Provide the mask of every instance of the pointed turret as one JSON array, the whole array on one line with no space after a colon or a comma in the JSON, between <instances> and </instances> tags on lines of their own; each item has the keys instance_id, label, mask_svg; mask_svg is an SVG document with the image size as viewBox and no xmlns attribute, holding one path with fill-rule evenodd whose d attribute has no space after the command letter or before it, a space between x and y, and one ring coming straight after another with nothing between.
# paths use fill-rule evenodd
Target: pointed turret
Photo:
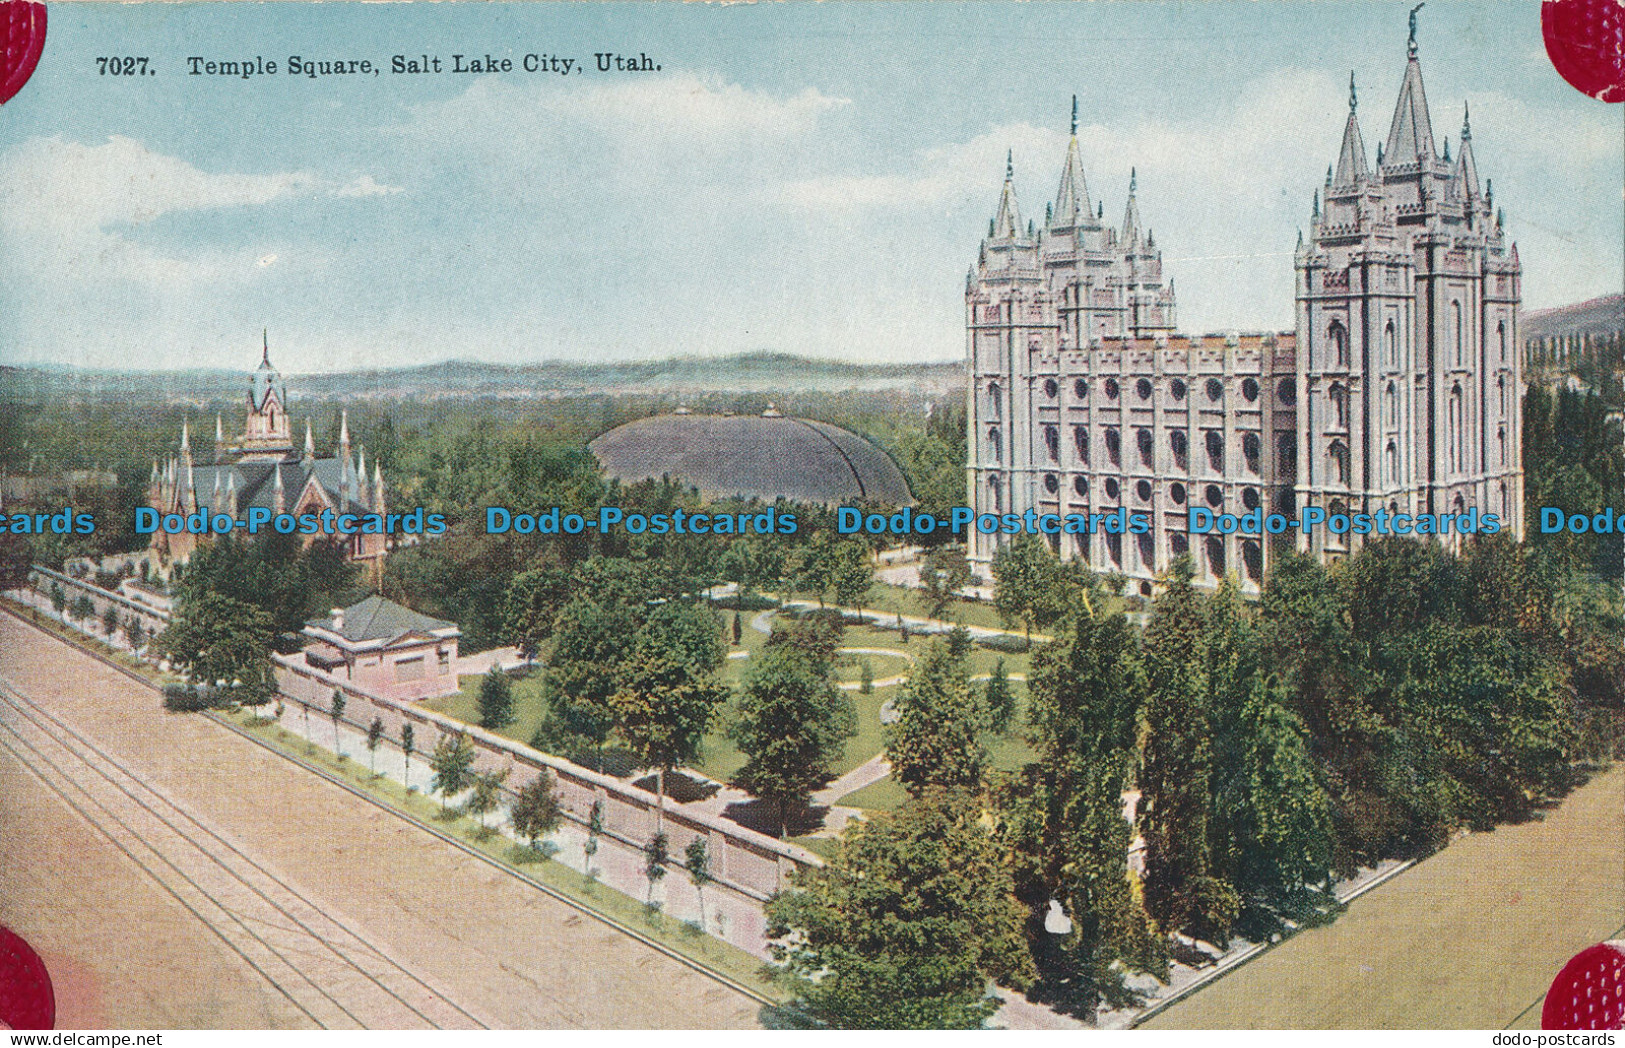
<instances>
[{"instance_id":1,"label":"pointed turret","mask_svg":"<svg viewBox=\"0 0 1625 1048\"><path fill-rule=\"evenodd\" d=\"M303 452L301 458L302 465L308 470L313 466L316 458L311 423L307 417L305 440Z\"/></svg>"},{"instance_id":2,"label":"pointed turret","mask_svg":"<svg viewBox=\"0 0 1625 1048\"><path fill-rule=\"evenodd\" d=\"M224 463L226 454L226 446L223 429L223 420L221 415L217 413L215 440L215 463Z\"/></svg>"},{"instance_id":3,"label":"pointed turret","mask_svg":"<svg viewBox=\"0 0 1625 1048\"><path fill-rule=\"evenodd\" d=\"M223 508L222 501L222 488L220 476L220 471L216 470L214 476L213 492L211 499L211 509L215 512L221 512Z\"/></svg>"},{"instance_id":4,"label":"pointed turret","mask_svg":"<svg viewBox=\"0 0 1625 1048\"><path fill-rule=\"evenodd\" d=\"M358 447L358 453L356 465L356 490L355 497L358 502L365 504L370 501L368 493L368 479L366 470L364 445Z\"/></svg>"},{"instance_id":5,"label":"pointed turret","mask_svg":"<svg viewBox=\"0 0 1625 1048\"><path fill-rule=\"evenodd\" d=\"M1120 242L1130 251L1137 243L1139 227L1139 218L1137 206L1137 169L1131 167L1131 179Z\"/></svg>"},{"instance_id":6,"label":"pointed turret","mask_svg":"<svg viewBox=\"0 0 1625 1048\"><path fill-rule=\"evenodd\" d=\"M227 513L234 518L238 515L238 497L234 473L229 474L226 489Z\"/></svg>"},{"instance_id":7,"label":"pointed turret","mask_svg":"<svg viewBox=\"0 0 1625 1048\"><path fill-rule=\"evenodd\" d=\"M1411 12L1408 62L1390 130L1386 140L1385 157L1389 164L1408 164L1430 159L1435 155L1431 123L1417 55L1416 30L1416 14L1423 5L1419 4Z\"/></svg>"},{"instance_id":8,"label":"pointed turret","mask_svg":"<svg viewBox=\"0 0 1625 1048\"><path fill-rule=\"evenodd\" d=\"M1475 198L1479 195L1479 182L1471 142L1470 115L1464 103L1464 112L1456 177L1461 187L1463 196L1470 199Z\"/></svg>"},{"instance_id":9,"label":"pointed turret","mask_svg":"<svg viewBox=\"0 0 1625 1048\"><path fill-rule=\"evenodd\" d=\"M1073 105L1071 135L1054 209L1054 225L1063 228L1074 227L1087 220L1091 214L1091 207L1085 179L1077 137L1077 97L1073 95Z\"/></svg>"},{"instance_id":10,"label":"pointed turret","mask_svg":"<svg viewBox=\"0 0 1625 1048\"><path fill-rule=\"evenodd\" d=\"M1007 153L1007 169L997 213L990 236L995 239L1013 239L1021 235L1022 225L1013 186L1013 150Z\"/></svg>"},{"instance_id":11,"label":"pointed turret","mask_svg":"<svg viewBox=\"0 0 1625 1048\"><path fill-rule=\"evenodd\" d=\"M274 477L273 493L274 513L281 514L286 512L286 497L282 474L282 467L280 463L273 467Z\"/></svg>"},{"instance_id":12,"label":"pointed turret","mask_svg":"<svg viewBox=\"0 0 1625 1048\"><path fill-rule=\"evenodd\" d=\"M387 512L384 485L381 469L381 463L375 461L372 485L372 508L374 512L381 514Z\"/></svg>"},{"instance_id":13,"label":"pointed turret","mask_svg":"<svg viewBox=\"0 0 1625 1048\"><path fill-rule=\"evenodd\" d=\"M1355 184L1367 177L1366 155L1357 115L1357 97L1354 75L1351 70L1350 82L1349 111L1341 149L1335 172L1335 183L1341 187Z\"/></svg>"}]
</instances>

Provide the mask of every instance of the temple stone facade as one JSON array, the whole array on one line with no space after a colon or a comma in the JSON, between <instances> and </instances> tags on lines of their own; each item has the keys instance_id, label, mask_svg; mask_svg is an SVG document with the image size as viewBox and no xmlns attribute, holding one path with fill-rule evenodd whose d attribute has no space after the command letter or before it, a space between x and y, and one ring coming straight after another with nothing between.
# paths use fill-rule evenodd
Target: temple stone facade
<instances>
[{"instance_id":1,"label":"temple stone facade","mask_svg":"<svg viewBox=\"0 0 1625 1048\"><path fill-rule=\"evenodd\" d=\"M1145 534L1061 534L1047 537L1056 553L1126 577L1143 593L1180 553L1191 553L1200 579L1210 584L1229 574L1248 592L1261 586L1273 550L1293 543L1330 561L1356 549L1360 536L1324 529L1280 536L1190 535L1190 506L1239 515L1258 507L1292 516L1309 504L1333 513L1496 513L1515 535L1523 536L1520 409L1524 385L1516 347L1521 270L1487 182L1481 187L1466 113L1457 154L1436 152L1412 25L1404 76L1387 139L1368 165L1353 83L1340 155L1313 199L1309 236L1297 248L1296 331L1195 336L1176 334L1174 285L1164 281L1154 238L1141 224L1134 176L1120 228L1103 225L1104 205L1090 202L1076 135L1077 112L1057 194L1041 228L1020 218L1009 162L996 213L966 284L969 503L979 513L1136 513L1152 521ZM971 560L984 577L1003 535L973 534Z\"/></svg>"}]
</instances>

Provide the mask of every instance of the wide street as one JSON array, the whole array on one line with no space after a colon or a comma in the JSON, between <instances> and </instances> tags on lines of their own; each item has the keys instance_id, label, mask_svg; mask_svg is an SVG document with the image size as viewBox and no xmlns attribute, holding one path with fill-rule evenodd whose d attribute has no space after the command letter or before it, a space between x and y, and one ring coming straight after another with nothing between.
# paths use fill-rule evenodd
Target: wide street
<instances>
[{"instance_id":1,"label":"wide street","mask_svg":"<svg viewBox=\"0 0 1625 1048\"><path fill-rule=\"evenodd\" d=\"M6 614L0 623L0 760L0 919L39 949L58 983L60 1027L182 1027L413 1026L734 1028L757 1024L758 1003L508 876L203 718L164 713L154 692Z\"/></svg>"}]
</instances>

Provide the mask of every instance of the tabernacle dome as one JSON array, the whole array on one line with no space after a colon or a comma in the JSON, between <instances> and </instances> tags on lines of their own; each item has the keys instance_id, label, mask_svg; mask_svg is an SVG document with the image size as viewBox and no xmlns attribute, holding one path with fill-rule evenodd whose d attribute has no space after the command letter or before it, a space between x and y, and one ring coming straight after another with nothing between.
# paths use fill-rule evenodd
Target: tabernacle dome
<instances>
[{"instance_id":1,"label":"tabernacle dome","mask_svg":"<svg viewBox=\"0 0 1625 1048\"><path fill-rule=\"evenodd\" d=\"M760 416L696 415L679 408L678 413L636 420L604 433L588 445L608 475L626 484L666 477L694 486L707 498L754 497L769 501L780 498L830 505L860 500L902 506L914 504L903 473L883 450L847 430L821 422L782 416L771 407Z\"/></svg>"}]
</instances>

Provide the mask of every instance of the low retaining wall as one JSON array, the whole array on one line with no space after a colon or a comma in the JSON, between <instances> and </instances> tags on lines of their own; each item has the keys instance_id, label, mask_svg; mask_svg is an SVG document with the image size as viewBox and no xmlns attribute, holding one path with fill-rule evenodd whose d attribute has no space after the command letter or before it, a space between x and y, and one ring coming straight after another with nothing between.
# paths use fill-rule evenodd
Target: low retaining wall
<instances>
[{"instance_id":1,"label":"low retaining wall","mask_svg":"<svg viewBox=\"0 0 1625 1048\"><path fill-rule=\"evenodd\" d=\"M510 800L545 769L553 775L565 817L586 826L594 802L600 802L605 835L642 850L656 833L657 816L675 862L694 839L707 840L713 875L720 884L762 901L787 885L789 876L798 868L823 864L814 853L709 814L686 812L668 802L659 814L655 794L412 703L384 696L310 666L301 657L272 654L279 690L288 704L309 710L310 716L331 719L332 695L336 689L346 697L342 723L364 734L375 718L383 724L383 743L400 750L401 730L408 722L414 726L414 756L426 764L440 738L463 733L475 747L477 772L510 771L503 790ZM36 592L47 593L52 582L60 584L70 604L80 595L88 596L97 607L97 624L109 603L119 608L121 615L138 614L148 629L161 632L168 618L151 608L51 569L35 566L29 580ZM83 631L96 637L95 625Z\"/></svg>"},{"instance_id":2,"label":"low retaining wall","mask_svg":"<svg viewBox=\"0 0 1625 1048\"><path fill-rule=\"evenodd\" d=\"M160 632L168 625L168 616L150 606L132 600L121 594L98 587L91 583L36 565L30 570L29 585L44 597L49 595L52 583L59 584L70 608L80 596L88 597L96 608L94 628L86 631L95 634L99 632L100 621L109 606L115 607L123 619L135 615L141 622L144 630L150 635Z\"/></svg>"},{"instance_id":3,"label":"low retaining wall","mask_svg":"<svg viewBox=\"0 0 1625 1048\"><path fill-rule=\"evenodd\" d=\"M425 762L442 737L465 734L476 751L475 771L510 772L503 791L511 797L546 769L552 774L566 816L585 826L595 801L601 803L604 832L641 850L656 833L658 799L653 793L411 703L382 696L306 665L294 656L273 655L280 693L316 717L330 718L334 690L345 695L342 723L364 734L375 718L383 724L383 741L399 751L402 727L413 724L415 758ZM821 865L821 860L811 852L711 815L683 811L668 800L658 820L667 837L670 854L679 858L692 840L705 838L712 860L712 874L721 882L761 901L787 885L789 875L799 867Z\"/></svg>"}]
</instances>

